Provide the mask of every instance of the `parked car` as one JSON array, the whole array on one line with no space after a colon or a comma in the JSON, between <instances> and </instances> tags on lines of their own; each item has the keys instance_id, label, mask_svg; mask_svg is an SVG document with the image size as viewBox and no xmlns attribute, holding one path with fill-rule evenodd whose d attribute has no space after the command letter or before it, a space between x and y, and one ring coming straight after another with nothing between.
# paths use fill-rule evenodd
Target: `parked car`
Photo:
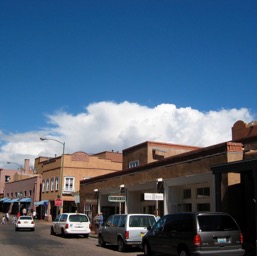
<instances>
[{"instance_id":1,"label":"parked car","mask_svg":"<svg viewBox=\"0 0 257 256\"><path fill-rule=\"evenodd\" d=\"M65 213L58 215L56 219L52 222L51 229L51 231L50 231L52 235L59 234L63 236L72 235L83 235L84 237L88 237L91 231L90 228L90 221L87 215L86 214L78 213Z\"/></svg>"},{"instance_id":2,"label":"parked car","mask_svg":"<svg viewBox=\"0 0 257 256\"><path fill-rule=\"evenodd\" d=\"M103 247L108 244L118 245L118 249L120 252L125 251L127 246L140 246L141 244L143 235L147 232L147 227L155 224L156 220L154 215L148 214L114 214L109 217L104 224L100 227L98 235L98 241L99 245Z\"/></svg>"},{"instance_id":3,"label":"parked car","mask_svg":"<svg viewBox=\"0 0 257 256\"><path fill-rule=\"evenodd\" d=\"M15 223L15 230L18 231L21 229L30 229L28 230L34 231L35 229L35 223L32 216L20 216Z\"/></svg>"},{"instance_id":4,"label":"parked car","mask_svg":"<svg viewBox=\"0 0 257 256\"><path fill-rule=\"evenodd\" d=\"M149 256L155 253L172 255L175 256L208 256L212 255L227 256L239 256L244 255L244 249L242 249L243 237L238 225L230 215L226 213L213 213L210 212L206 213L185 213L169 214L162 217L151 229L149 226L148 231L142 240L142 245L145 255Z\"/></svg>"}]
</instances>

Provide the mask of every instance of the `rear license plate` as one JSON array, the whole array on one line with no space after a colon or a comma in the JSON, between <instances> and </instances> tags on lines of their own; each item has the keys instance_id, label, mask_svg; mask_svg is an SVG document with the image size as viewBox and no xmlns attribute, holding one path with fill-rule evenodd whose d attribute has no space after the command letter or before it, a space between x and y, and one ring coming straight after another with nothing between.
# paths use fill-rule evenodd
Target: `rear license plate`
<instances>
[{"instance_id":1,"label":"rear license plate","mask_svg":"<svg viewBox=\"0 0 257 256\"><path fill-rule=\"evenodd\" d=\"M24 221L25 224L29 223L27 222L29 221Z\"/></svg>"},{"instance_id":2,"label":"rear license plate","mask_svg":"<svg viewBox=\"0 0 257 256\"><path fill-rule=\"evenodd\" d=\"M217 241L219 243L226 243L226 238L218 238Z\"/></svg>"}]
</instances>

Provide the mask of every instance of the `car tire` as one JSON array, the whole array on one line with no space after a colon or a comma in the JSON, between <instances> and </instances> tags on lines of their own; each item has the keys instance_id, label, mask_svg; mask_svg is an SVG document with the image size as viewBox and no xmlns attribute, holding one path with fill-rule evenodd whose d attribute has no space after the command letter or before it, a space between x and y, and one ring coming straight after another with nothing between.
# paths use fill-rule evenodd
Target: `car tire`
<instances>
[{"instance_id":1,"label":"car tire","mask_svg":"<svg viewBox=\"0 0 257 256\"><path fill-rule=\"evenodd\" d=\"M118 238L118 251L121 252L125 252L126 251L126 247L125 243L124 243L122 238L120 238L122 237Z\"/></svg>"},{"instance_id":2,"label":"car tire","mask_svg":"<svg viewBox=\"0 0 257 256\"><path fill-rule=\"evenodd\" d=\"M146 256L151 256L152 255L151 248L148 242L146 242L143 244L143 248L144 254Z\"/></svg>"},{"instance_id":3,"label":"car tire","mask_svg":"<svg viewBox=\"0 0 257 256\"><path fill-rule=\"evenodd\" d=\"M16 226L15 231L19 231L19 227L18 229Z\"/></svg>"},{"instance_id":4,"label":"car tire","mask_svg":"<svg viewBox=\"0 0 257 256\"><path fill-rule=\"evenodd\" d=\"M100 236L99 234L98 239L98 243L100 247L105 247L106 245L106 244L101 234Z\"/></svg>"},{"instance_id":5,"label":"car tire","mask_svg":"<svg viewBox=\"0 0 257 256\"><path fill-rule=\"evenodd\" d=\"M35 231L35 228L32 228L31 231Z\"/></svg>"},{"instance_id":6,"label":"car tire","mask_svg":"<svg viewBox=\"0 0 257 256\"><path fill-rule=\"evenodd\" d=\"M179 251L178 256L190 256L189 252L187 251L189 250L187 250L183 248L184 249L182 249Z\"/></svg>"},{"instance_id":7,"label":"car tire","mask_svg":"<svg viewBox=\"0 0 257 256\"><path fill-rule=\"evenodd\" d=\"M50 232L51 235L56 235L56 233L54 231L53 227L51 227Z\"/></svg>"},{"instance_id":8,"label":"car tire","mask_svg":"<svg viewBox=\"0 0 257 256\"><path fill-rule=\"evenodd\" d=\"M88 238L89 236L89 234L84 234L83 236L84 238Z\"/></svg>"},{"instance_id":9,"label":"car tire","mask_svg":"<svg viewBox=\"0 0 257 256\"><path fill-rule=\"evenodd\" d=\"M66 236L63 228L61 230L61 236L64 238Z\"/></svg>"}]
</instances>

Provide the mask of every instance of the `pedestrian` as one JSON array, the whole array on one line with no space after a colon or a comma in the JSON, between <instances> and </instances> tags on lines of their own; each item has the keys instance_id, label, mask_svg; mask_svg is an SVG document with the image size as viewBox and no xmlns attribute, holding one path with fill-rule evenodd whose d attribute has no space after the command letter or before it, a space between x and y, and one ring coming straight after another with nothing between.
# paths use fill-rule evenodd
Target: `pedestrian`
<instances>
[{"instance_id":1,"label":"pedestrian","mask_svg":"<svg viewBox=\"0 0 257 256\"><path fill-rule=\"evenodd\" d=\"M99 213L94 217L93 221L95 226L95 234L98 234L98 231L100 223L100 214Z\"/></svg>"},{"instance_id":2,"label":"pedestrian","mask_svg":"<svg viewBox=\"0 0 257 256\"><path fill-rule=\"evenodd\" d=\"M99 217L99 226L100 228L103 224L103 214L104 213L100 212Z\"/></svg>"},{"instance_id":3,"label":"pedestrian","mask_svg":"<svg viewBox=\"0 0 257 256\"><path fill-rule=\"evenodd\" d=\"M12 219L12 223L15 224L16 224L17 219L18 218L14 215Z\"/></svg>"},{"instance_id":4,"label":"pedestrian","mask_svg":"<svg viewBox=\"0 0 257 256\"><path fill-rule=\"evenodd\" d=\"M157 222L160 218L160 217L158 213L158 209L154 211L154 214Z\"/></svg>"},{"instance_id":5,"label":"pedestrian","mask_svg":"<svg viewBox=\"0 0 257 256\"><path fill-rule=\"evenodd\" d=\"M2 217L1 225L2 224L6 224L6 218L4 214Z\"/></svg>"},{"instance_id":6,"label":"pedestrian","mask_svg":"<svg viewBox=\"0 0 257 256\"><path fill-rule=\"evenodd\" d=\"M9 220L9 213L7 211L6 216L6 221L8 224Z\"/></svg>"},{"instance_id":7,"label":"pedestrian","mask_svg":"<svg viewBox=\"0 0 257 256\"><path fill-rule=\"evenodd\" d=\"M27 213L27 212L26 208L23 208L22 213L24 217Z\"/></svg>"}]
</instances>

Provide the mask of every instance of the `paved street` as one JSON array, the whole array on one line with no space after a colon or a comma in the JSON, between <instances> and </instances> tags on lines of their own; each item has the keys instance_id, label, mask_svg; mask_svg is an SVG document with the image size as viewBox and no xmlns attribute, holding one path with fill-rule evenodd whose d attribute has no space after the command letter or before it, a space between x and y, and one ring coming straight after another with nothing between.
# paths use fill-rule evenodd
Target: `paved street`
<instances>
[{"instance_id":1,"label":"paved street","mask_svg":"<svg viewBox=\"0 0 257 256\"><path fill-rule=\"evenodd\" d=\"M36 221L36 229L34 232L30 231L20 231L16 232L14 228L14 224L9 223L5 225L0 225L0 256L36 256L61 256L84 255L94 255L113 256L117 255L136 256L142 256L143 254L140 250L136 249L132 249L128 252L124 253L121 253L117 251L116 247L110 246L106 248L102 248L98 246L96 237L93 233L89 238L77 237L73 237L63 238L59 236L54 236L50 235L50 223L45 221Z\"/></svg>"}]
</instances>

